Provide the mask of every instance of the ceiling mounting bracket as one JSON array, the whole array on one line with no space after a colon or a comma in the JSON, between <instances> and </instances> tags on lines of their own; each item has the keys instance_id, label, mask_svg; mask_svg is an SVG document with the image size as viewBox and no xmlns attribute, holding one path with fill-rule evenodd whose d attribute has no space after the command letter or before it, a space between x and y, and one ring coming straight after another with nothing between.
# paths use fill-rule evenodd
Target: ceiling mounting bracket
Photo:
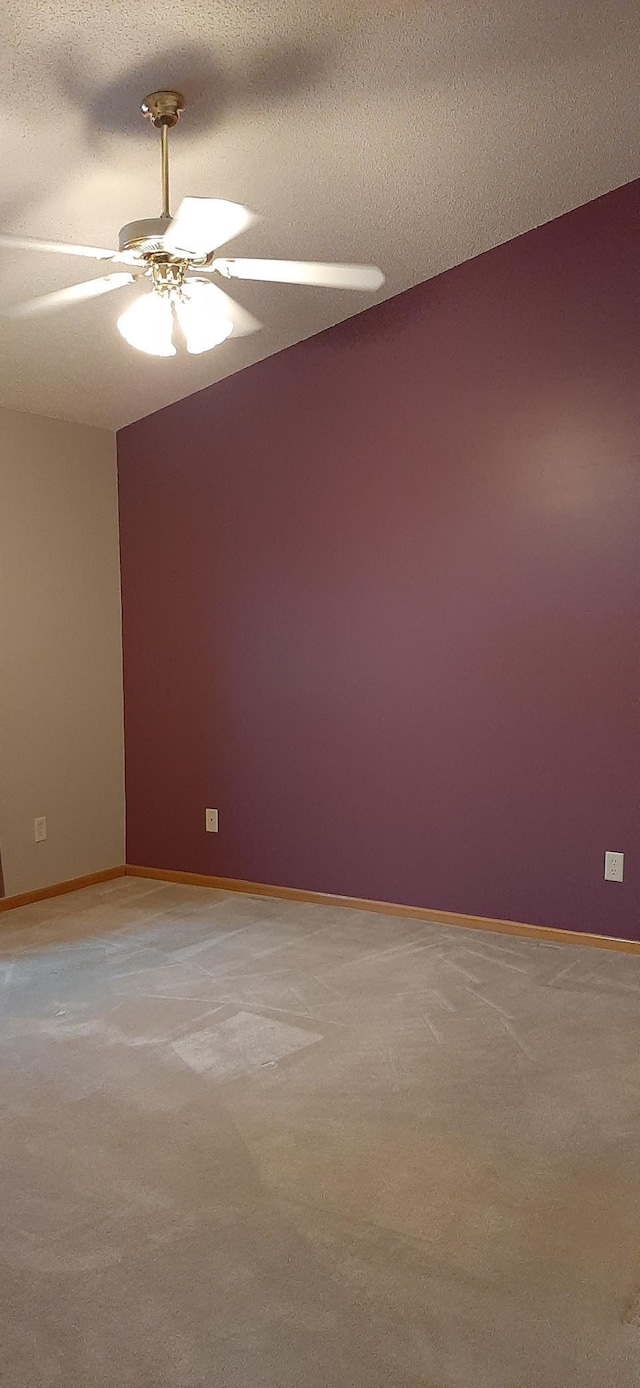
<instances>
[{"instance_id":1,"label":"ceiling mounting bracket","mask_svg":"<svg viewBox=\"0 0 640 1388\"><path fill-rule=\"evenodd\" d=\"M156 128L169 127L176 125L182 112L185 108L185 98L176 90L160 90L147 95L141 103L141 111L144 117L148 118Z\"/></svg>"}]
</instances>

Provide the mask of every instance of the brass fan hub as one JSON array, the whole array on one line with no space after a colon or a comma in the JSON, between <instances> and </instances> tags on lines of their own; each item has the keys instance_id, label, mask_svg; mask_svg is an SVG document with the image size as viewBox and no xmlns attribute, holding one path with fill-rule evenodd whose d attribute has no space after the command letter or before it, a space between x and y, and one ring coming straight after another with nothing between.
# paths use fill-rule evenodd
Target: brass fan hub
<instances>
[{"instance_id":1,"label":"brass fan hub","mask_svg":"<svg viewBox=\"0 0 640 1388\"><path fill-rule=\"evenodd\" d=\"M154 288L161 293L166 293L170 291L180 291L184 283L186 274L189 267L188 262L173 259L167 255L159 256L151 258L151 272Z\"/></svg>"}]
</instances>

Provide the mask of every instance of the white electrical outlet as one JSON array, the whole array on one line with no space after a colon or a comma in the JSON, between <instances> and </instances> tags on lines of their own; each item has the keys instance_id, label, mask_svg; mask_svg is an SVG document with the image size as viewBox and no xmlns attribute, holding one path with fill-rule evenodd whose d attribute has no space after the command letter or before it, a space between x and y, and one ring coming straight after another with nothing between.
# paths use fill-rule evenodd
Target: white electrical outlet
<instances>
[{"instance_id":1,"label":"white electrical outlet","mask_svg":"<svg viewBox=\"0 0 640 1388\"><path fill-rule=\"evenodd\" d=\"M218 833L218 809L206 809L205 814L205 827L207 832Z\"/></svg>"},{"instance_id":2,"label":"white electrical outlet","mask_svg":"<svg viewBox=\"0 0 640 1388\"><path fill-rule=\"evenodd\" d=\"M608 881L622 882L624 877L624 854L620 852L608 851L605 854L604 878Z\"/></svg>"},{"instance_id":3,"label":"white electrical outlet","mask_svg":"<svg viewBox=\"0 0 640 1388\"><path fill-rule=\"evenodd\" d=\"M34 835L36 843L44 841L47 839L47 831L46 816L34 818Z\"/></svg>"}]
</instances>

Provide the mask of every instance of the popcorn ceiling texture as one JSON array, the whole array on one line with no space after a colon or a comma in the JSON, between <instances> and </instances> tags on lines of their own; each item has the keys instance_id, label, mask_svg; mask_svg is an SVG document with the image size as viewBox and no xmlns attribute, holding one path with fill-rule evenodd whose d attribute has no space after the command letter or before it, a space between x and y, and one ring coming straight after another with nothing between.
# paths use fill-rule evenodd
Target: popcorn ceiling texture
<instances>
[{"instance_id":1,"label":"popcorn ceiling texture","mask_svg":"<svg viewBox=\"0 0 640 1388\"><path fill-rule=\"evenodd\" d=\"M139 100L150 88L172 84L183 88L190 106L173 143L173 205L185 194L221 196L247 203L263 220L232 247L237 254L379 262L388 276L379 298L394 294L627 181L637 174L638 11L632 0L570 0L561 6L546 0L524 7L515 0L471 0L460 4L306 0L274 5L189 0L168 9L164 4L88 6L67 0L42 8L9 0L0 20L5 67L2 86L3 156L0 183L3 230L114 246L122 223L158 212L159 161L153 133L138 115ZM128 423L359 311L377 297L245 282L236 297L266 325L256 337L232 341L204 357L157 360L137 354L117 335L116 318L137 289L23 323L0 319L0 404L113 428ZM73 283L93 273L90 262L27 252L0 252L0 306Z\"/></svg>"}]
</instances>

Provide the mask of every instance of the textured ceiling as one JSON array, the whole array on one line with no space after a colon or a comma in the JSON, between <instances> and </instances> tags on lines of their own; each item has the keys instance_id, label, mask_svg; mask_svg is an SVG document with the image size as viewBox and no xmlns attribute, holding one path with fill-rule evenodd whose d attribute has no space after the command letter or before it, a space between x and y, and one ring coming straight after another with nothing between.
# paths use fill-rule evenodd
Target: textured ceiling
<instances>
[{"instance_id":1,"label":"textured ceiling","mask_svg":"<svg viewBox=\"0 0 640 1388\"><path fill-rule=\"evenodd\" d=\"M232 340L201 358L152 359L137 353L120 338L114 322L136 288L34 320L0 320L0 405L114 427L121 426L412 285L637 176L640 13L634 0L386 0L253 0L143 0L49 0L48 5L6 0L0 23L4 63L0 95L2 138L0 226L5 231L114 246L121 223L160 211L157 135L137 112L146 91L168 85L182 89L189 108L172 140L172 199L174 208L184 193L246 202L263 220L229 247L229 254L378 262L388 277L377 297L277 285L233 284L234 295L266 325L257 336ZM91 262L30 252L0 251L0 306L73 283L95 273Z\"/></svg>"}]
</instances>

